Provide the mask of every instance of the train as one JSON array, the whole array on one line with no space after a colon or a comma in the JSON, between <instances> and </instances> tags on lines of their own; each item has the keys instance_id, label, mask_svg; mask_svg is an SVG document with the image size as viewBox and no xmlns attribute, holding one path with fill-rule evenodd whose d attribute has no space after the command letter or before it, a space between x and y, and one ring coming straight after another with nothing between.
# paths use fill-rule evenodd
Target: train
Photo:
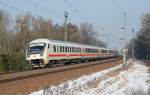
<instances>
[{"instance_id":1,"label":"train","mask_svg":"<svg viewBox=\"0 0 150 95\"><path fill-rule=\"evenodd\" d=\"M70 42L63 41L53 40L42 38L38 39L36 39L28 43L27 47L26 48L26 59L31 66L34 67L42 67L51 66L55 64L64 64L75 63L88 61L92 61L109 58L117 57L118 55L118 51L116 50L109 49L96 46L87 45L85 44L81 44Z\"/></svg>"}]
</instances>

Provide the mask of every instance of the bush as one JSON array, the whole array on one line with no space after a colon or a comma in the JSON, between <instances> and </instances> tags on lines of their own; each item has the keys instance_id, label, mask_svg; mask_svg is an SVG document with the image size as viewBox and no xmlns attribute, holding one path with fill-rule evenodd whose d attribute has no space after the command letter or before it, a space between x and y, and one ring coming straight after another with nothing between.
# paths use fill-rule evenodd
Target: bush
<instances>
[{"instance_id":1,"label":"bush","mask_svg":"<svg viewBox=\"0 0 150 95\"><path fill-rule=\"evenodd\" d=\"M19 53L14 53L10 54L1 54L0 57L0 71L1 73L6 72L18 72L28 70L30 69L29 66L25 60L25 56L23 54Z\"/></svg>"}]
</instances>

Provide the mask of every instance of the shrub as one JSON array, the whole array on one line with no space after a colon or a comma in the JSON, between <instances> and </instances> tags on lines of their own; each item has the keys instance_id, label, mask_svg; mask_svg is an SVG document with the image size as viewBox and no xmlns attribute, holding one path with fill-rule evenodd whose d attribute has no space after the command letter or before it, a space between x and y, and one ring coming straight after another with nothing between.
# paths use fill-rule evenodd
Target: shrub
<instances>
[{"instance_id":1,"label":"shrub","mask_svg":"<svg viewBox=\"0 0 150 95\"><path fill-rule=\"evenodd\" d=\"M31 69L30 68L26 61L25 60L25 55L24 55L20 53L12 53L8 54L1 54L0 57L0 72L3 72L1 73L6 72L18 72L23 71Z\"/></svg>"}]
</instances>

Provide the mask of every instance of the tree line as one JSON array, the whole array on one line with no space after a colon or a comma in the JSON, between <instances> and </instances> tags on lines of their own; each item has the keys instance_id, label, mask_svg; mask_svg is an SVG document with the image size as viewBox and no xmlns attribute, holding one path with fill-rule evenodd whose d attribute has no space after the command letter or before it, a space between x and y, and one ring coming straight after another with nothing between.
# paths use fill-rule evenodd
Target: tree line
<instances>
[{"instance_id":1,"label":"tree line","mask_svg":"<svg viewBox=\"0 0 150 95\"><path fill-rule=\"evenodd\" d=\"M150 60L150 13L148 13L144 15L143 16L141 20L141 28L138 33L137 33L135 38L133 39L135 44L134 47L135 50L134 53L135 56L134 57L138 59L143 59L143 60L147 59ZM131 42L128 46L129 50L129 56L131 56L132 49L132 45Z\"/></svg>"},{"instance_id":2,"label":"tree line","mask_svg":"<svg viewBox=\"0 0 150 95\"><path fill-rule=\"evenodd\" d=\"M46 19L42 17L36 17L31 14L33 13L28 12L24 15L21 14L16 17L15 19L11 17L11 15L2 10L0 10L0 72L5 72L20 71L24 70L29 69L28 65L23 63L27 62L25 60L25 52L27 44L32 40L39 38L46 38L54 40L59 40L63 41L64 39L64 24L54 24L51 19ZM93 24L85 23L81 23L78 27L77 25L72 23L68 23L67 25L68 41L77 43L93 45L97 46L106 47L106 44L98 39L97 35L97 31L95 31L93 26L91 25Z\"/></svg>"}]
</instances>

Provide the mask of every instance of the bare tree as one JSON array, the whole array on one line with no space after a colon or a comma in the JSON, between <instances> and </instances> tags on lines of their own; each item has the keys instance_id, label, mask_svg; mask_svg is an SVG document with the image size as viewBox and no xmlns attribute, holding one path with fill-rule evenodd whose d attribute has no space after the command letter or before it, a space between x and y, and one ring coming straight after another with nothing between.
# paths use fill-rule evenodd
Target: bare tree
<instances>
[{"instance_id":1,"label":"bare tree","mask_svg":"<svg viewBox=\"0 0 150 95\"><path fill-rule=\"evenodd\" d=\"M80 31L82 39L82 43L89 44L90 44L90 39L94 37L95 35L95 31L93 30L93 26L90 24L86 23L82 23L80 27Z\"/></svg>"},{"instance_id":2,"label":"bare tree","mask_svg":"<svg viewBox=\"0 0 150 95\"><path fill-rule=\"evenodd\" d=\"M9 18L10 18L8 14L3 11L0 10L0 53L5 53L9 52L11 48L10 43L10 36L8 35L9 23Z\"/></svg>"},{"instance_id":3,"label":"bare tree","mask_svg":"<svg viewBox=\"0 0 150 95\"><path fill-rule=\"evenodd\" d=\"M25 14L27 15L21 16L21 15L17 17L16 22L16 27L17 25L16 30L20 30L17 32L16 31L16 36L14 40L15 42L14 48L16 52L20 52L24 53L25 51L26 46L28 42L32 40L33 36L32 38L32 32L30 31L31 25L31 16L33 16L29 13Z\"/></svg>"}]
</instances>

